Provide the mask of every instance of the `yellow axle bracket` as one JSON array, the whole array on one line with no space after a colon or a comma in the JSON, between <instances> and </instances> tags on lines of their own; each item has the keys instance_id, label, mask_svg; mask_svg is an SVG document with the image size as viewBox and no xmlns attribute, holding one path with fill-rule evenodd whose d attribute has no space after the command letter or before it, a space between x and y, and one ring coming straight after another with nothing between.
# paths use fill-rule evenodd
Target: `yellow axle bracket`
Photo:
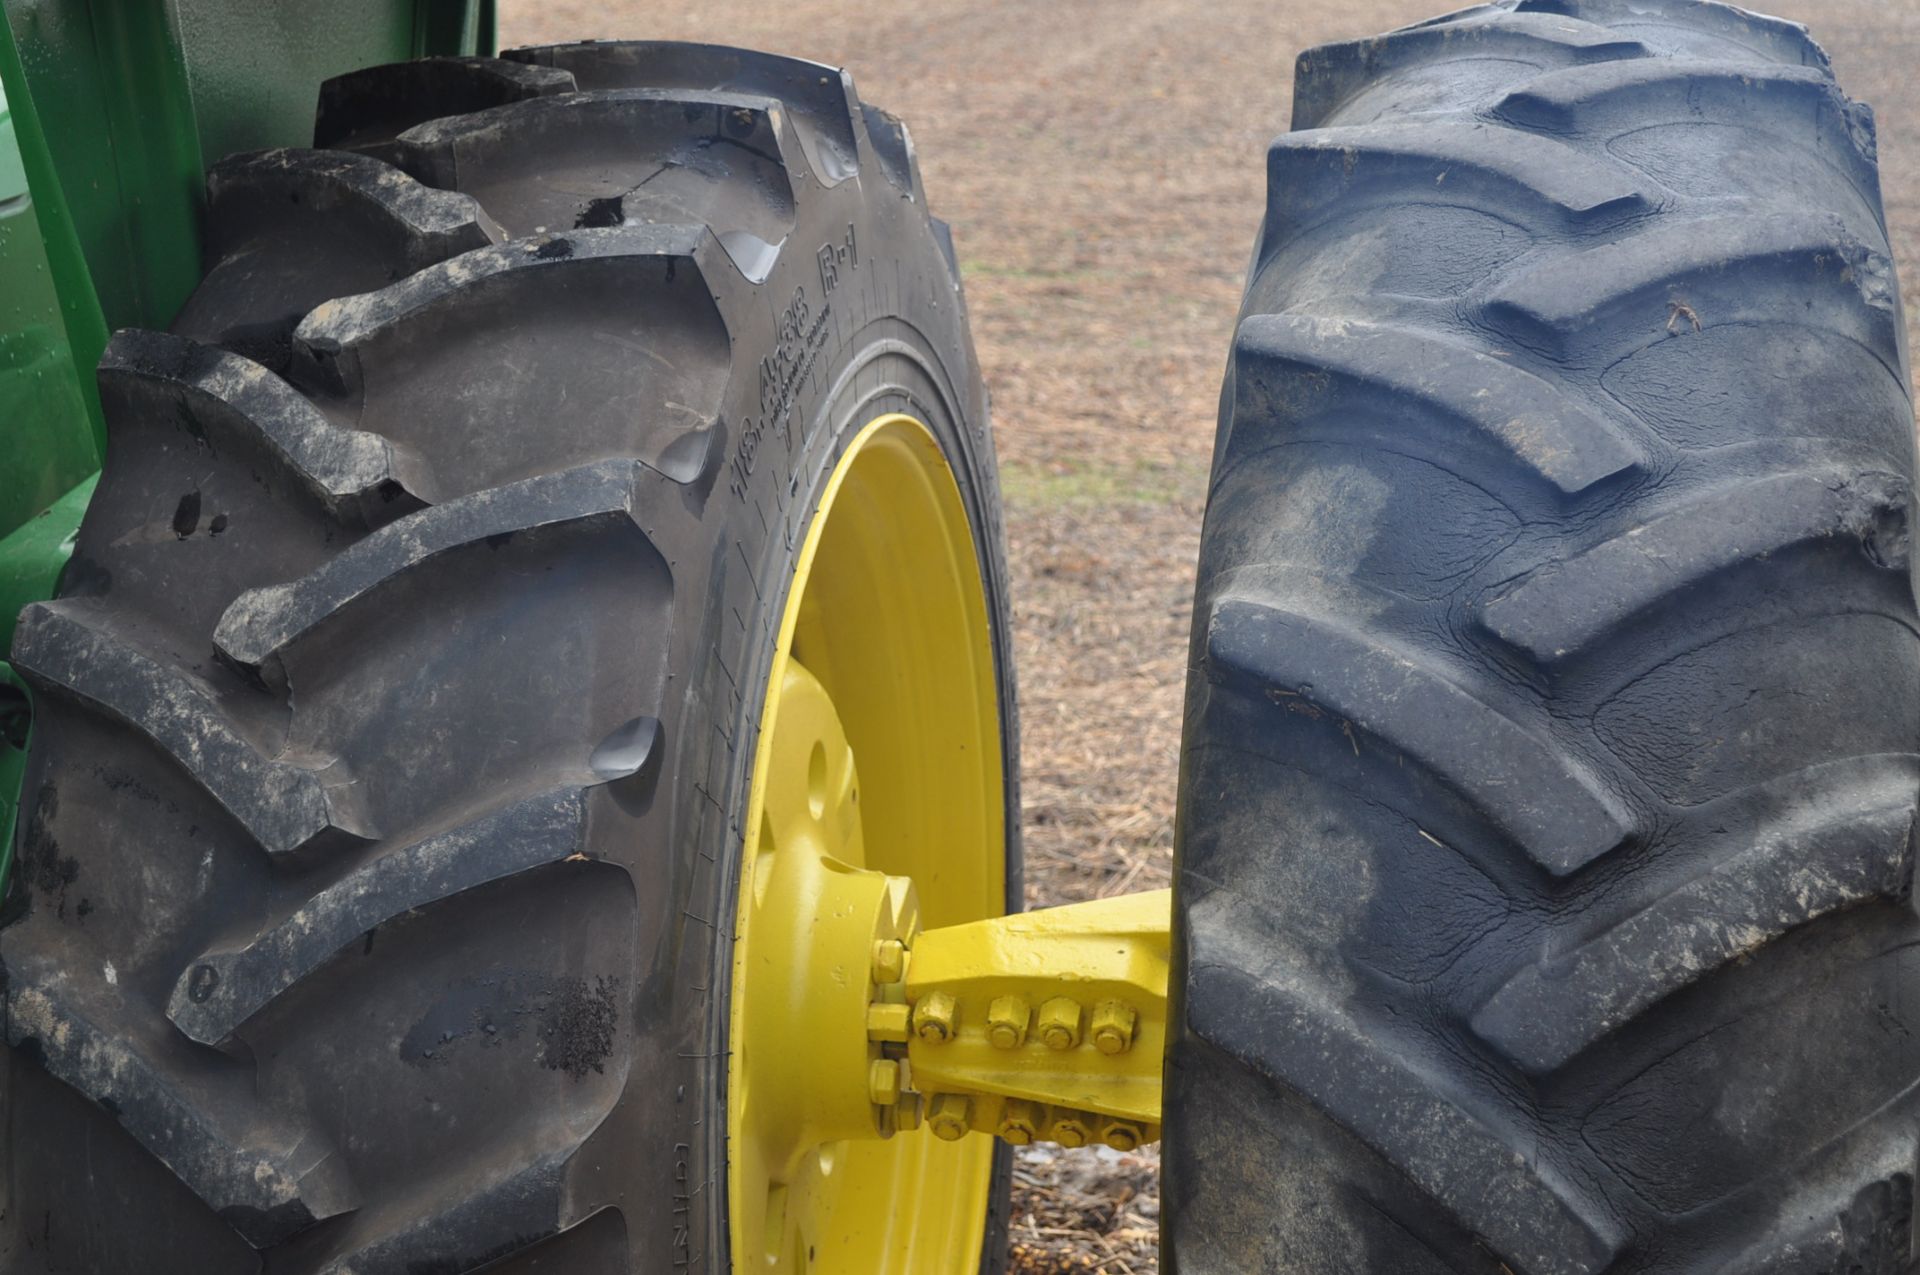
<instances>
[{"instance_id":1,"label":"yellow axle bracket","mask_svg":"<svg viewBox=\"0 0 1920 1275\"><path fill-rule=\"evenodd\" d=\"M920 1118L935 1136L953 1141L972 1131L988 1132L1018 1145L1045 1139L1073 1148L1099 1142L1126 1151L1159 1137L1163 1056L1166 1043L1170 892L1161 890L926 930L905 941L881 939L875 946L875 1001L868 1010L868 1037L887 1055L901 1054L896 1107L915 1108L893 1123L908 1128ZM873 1097L890 1096L884 1084Z\"/></svg>"}]
</instances>

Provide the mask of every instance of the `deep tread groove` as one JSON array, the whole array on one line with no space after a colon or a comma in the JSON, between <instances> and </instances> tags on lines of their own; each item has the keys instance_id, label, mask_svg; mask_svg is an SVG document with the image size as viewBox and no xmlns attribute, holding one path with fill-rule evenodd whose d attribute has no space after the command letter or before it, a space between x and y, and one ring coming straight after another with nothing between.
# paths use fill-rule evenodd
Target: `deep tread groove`
<instances>
[{"instance_id":1,"label":"deep tread groove","mask_svg":"<svg viewBox=\"0 0 1920 1275\"><path fill-rule=\"evenodd\" d=\"M350 363L354 348L425 309L451 300L484 281L525 272L566 271L574 263L609 257L627 257L692 262L709 235L704 228L674 226L582 230L572 234L504 244L464 255L457 260L430 267L377 292L339 298L314 309L296 331L297 348L312 356L306 366L330 367Z\"/></svg>"},{"instance_id":2,"label":"deep tread groove","mask_svg":"<svg viewBox=\"0 0 1920 1275\"><path fill-rule=\"evenodd\" d=\"M1276 600L1228 594L1216 602L1206 628L1206 668L1210 677L1272 700L1277 710L1307 714L1359 750L1362 735L1420 766L1459 793L1545 872L1564 877L1619 846L1633 832L1630 818L1576 759L1480 700L1439 671L1374 636L1286 608Z\"/></svg>"},{"instance_id":3,"label":"deep tread groove","mask_svg":"<svg viewBox=\"0 0 1920 1275\"><path fill-rule=\"evenodd\" d=\"M1626 166L1608 159L1596 159L1566 144L1534 134L1476 123L1423 126L1384 125L1332 128L1283 134L1268 150L1267 250L1282 242L1289 227L1312 225L1333 205L1350 208L1355 198L1372 189L1397 201L1410 183L1434 186L1437 199L1487 208L1506 216L1529 212L1580 230L1645 215L1659 203L1660 192Z\"/></svg>"},{"instance_id":4,"label":"deep tread groove","mask_svg":"<svg viewBox=\"0 0 1920 1275\"><path fill-rule=\"evenodd\" d=\"M36 603L23 610L12 648L13 664L38 688L95 708L134 728L167 753L246 828L267 854L283 860L376 838L354 799L353 783L335 758L309 756L301 766L266 756L242 736L202 681L140 652L97 623L74 602Z\"/></svg>"},{"instance_id":5,"label":"deep tread groove","mask_svg":"<svg viewBox=\"0 0 1920 1275\"><path fill-rule=\"evenodd\" d=\"M103 354L99 376L158 386L176 395L198 429L254 435L264 441L266 454L281 459L292 476L333 514L364 525L395 504L396 497L411 497L413 506L437 499L438 489L425 464L406 447L375 435L334 425L285 382L251 360L177 336L129 329L115 334Z\"/></svg>"},{"instance_id":6,"label":"deep tread groove","mask_svg":"<svg viewBox=\"0 0 1920 1275\"><path fill-rule=\"evenodd\" d=\"M278 205L290 202L321 216L356 218L389 240L387 253L397 271L409 273L469 250L497 242L501 236L472 198L422 184L378 159L351 152L275 149L231 156L216 164L208 176L207 242L210 256L223 259L241 248L263 229L262 205L273 206L273 229L283 229L286 213Z\"/></svg>"},{"instance_id":7,"label":"deep tread groove","mask_svg":"<svg viewBox=\"0 0 1920 1275\"><path fill-rule=\"evenodd\" d=\"M492 1258L513 1254L557 1232L556 1219L565 1215L565 1173L571 1148L555 1150L529 1147L523 1160L502 1172L497 1169L469 1183L467 1193L449 1200L440 1196L424 1202L426 1209L409 1215L390 1209L363 1215L304 1265L314 1275L414 1275L490 1268ZM450 1252L478 1256L479 1266L467 1261L449 1264L444 1255Z\"/></svg>"},{"instance_id":8,"label":"deep tread groove","mask_svg":"<svg viewBox=\"0 0 1920 1275\"><path fill-rule=\"evenodd\" d=\"M646 224L710 226L746 278L763 281L793 224L791 175L797 138L778 101L744 94L689 90L598 90L530 100L420 124L401 135L392 148L393 163L431 186L471 194L514 236ZM747 203L725 198L738 182L751 181L765 196Z\"/></svg>"},{"instance_id":9,"label":"deep tread groove","mask_svg":"<svg viewBox=\"0 0 1920 1275\"><path fill-rule=\"evenodd\" d=\"M859 172L864 118L850 78L845 72L819 63L725 46L643 41L591 41L512 49L501 56L537 66L560 68L572 73L583 90L645 87L662 90L690 89L727 93L745 93L782 100L791 109L813 176L825 186L834 186Z\"/></svg>"},{"instance_id":10,"label":"deep tread groove","mask_svg":"<svg viewBox=\"0 0 1920 1275\"><path fill-rule=\"evenodd\" d=\"M1666 221L1629 238L1577 252L1549 257L1498 286L1485 304L1487 320L1529 346L1571 360L1596 333L1611 338L1607 350L1629 349L1622 338L1631 333L1644 345L1726 323L1777 318L1827 326L1866 345L1892 370L1899 360L1891 261L1881 252L1853 238L1839 218L1775 214L1763 217L1714 216ZM1819 296L1819 306L1805 303L1809 293Z\"/></svg>"},{"instance_id":11,"label":"deep tread groove","mask_svg":"<svg viewBox=\"0 0 1920 1275\"><path fill-rule=\"evenodd\" d=\"M1296 63L1292 129L1320 129L1351 98L1381 77L1440 60L1475 56L1531 61L1539 65L1556 66L1651 56L1645 45L1594 24L1550 15L1490 11L1410 27L1367 39L1320 46L1303 52Z\"/></svg>"},{"instance_id":12,"label":"deep tread groove","mask_svg":"<svg viewBox=\"0 0 1920 1275\"><path fill-rule=\"evenodd\" d=\"M1626 430L1574 402L1548 382L1504 360L1400 327L1284 314L1252 316L1243 322L1235 343L1236 400L1251 405L1269 401L1286 404L1293 424L1362 392L1421 408L1470 427L1473 437L1526 469L1543 485L1562 496L1575 496L1608 479L1629 479L1645 469L1645 455ZM1229 436L1229 461L1276 440L1242 429Z\"/></svg>"},{"instance_id":13,"label":"deep tread groove","mask_svg":"<svg viewBox=\"0 0 1920 1275\"><path fill-rule=\"evenodd\" d=\"M180 975L168 1004L167 1017L191 1039L207 1045L221 1045L250 1018L341 948L382 923L468 890L579 853L585 812L583 789L566 787L523 800L456 828L381 853L269 923L243 942L226 944L204 952Z\"/></svg>"},{"instance_id":14,"label":"deep tread groove","mask_svg":"<svg viewBox=\"0 0 1920 1275\"><path fill-rule=\"evenodd\" d=\"M313 146L328 149L375 149L407 128L426 120L574 90L574 78L565 71L487 57L441 57L377 66L335 77L321 85Z\"/></svg>"},{"instance_id":15,"label":"deep tread groove","mask_svg":"<svg viewBox=\"0 0 1920 1275\"><path fill-rule=\"evenodd\" d=\"M1402 1169L1438 1203L1530 1275L1594 1275L1605 1270L1623 1240L1612 1220L1588 1209L1523 1149L1531 1135L1494 1127L1435 1086L1435 1078L1412 1065L1376 1025L1358 1023L1297 972L1260 960L1258 943L1225 939L1233 924L1216 898L1196 906L1196 937L1188 975L1187 1012L1193 1033L1274 1083L1302 1096Z\"/></svg>"},{"instance_id":16,"label":"deep tread groove","mask_svg":"<svg viewBox=\"0 0 1920 1275\"><path fill-rule=\"evenodd\" d=\"M37 1056L50 1073L100 1104L256 1248L276 1244L315 1222L357 1209L361 1203L341 1157L317 1132L262 1105L252 1094L252 1075L193 1064L178 1055L184 1047L164 1034L164 1026L144 1027L144 1014L112 986L81 983L44 967L44 958L23 963L17 953L9 960L6 996L8 1044Z\"/></svg>"},{"instance_id":17,"label":"deep tread groove","mask_svg":"<svg viewBox=\"0 0 1920 1275\"><path fill-rule=\"evenodd\" d=\"M547 527L604 520L634 522L638 490L650 469L636 461L606 461L466 496L414 514L368 535L301 580L249 590L235 599L222 618L213 638L216 648L236 666L259 671L299 638L396 577L449 550Z\"/></svg>"},{"instance_id":18,"label":"deep tread groove","mask_svg":"<svg viewBox=\"0 0 1920 1275\"><path fill-rule=\"evenodd\" d=\"M1842 783L1815 787L1814 795L1754 835L1744 849L1593 937L1521 969L1476 1012L1472 1021L1477 1034L1524 1070L1538 1074L1552 1071L1655 1004L1816 919L1874 899L1902 899L1912 891L1915 791L1920 775L1915 758L1898 758L1859 768L1840 766Z\"/></svg>"},{"instance_id":19,"label":"deep tread groove","mask_svg":"<svg viewBox=\"0 0 1920 1275\"><path fill-rule=\"evenodd\" d=\"M1508 93L1493 109L1493 115L1518 127L1562 134L1609 132L1626 120L1643 127L1649 118L1697 113L1709 106L1702 99L1716 96L1729 101L1737 100L1756 113L1774 104L1774 98L1747 96L1754 93L1777 94L1796 110L1818 109L1839 97L1830 77L1814 69L1793 67L1761 69L1745 63L1674 62L1664 59L1569 68L1543 75Z\"/></svg>"},{"instance_id":20,"label":"deep tread groove","mask_svg":"<svg viewBox=\"0 0 1920 1275\"><path fill-rule=\"evenodd\" d=\"M1612 24L1631 30L1647 29L1643 36L1671 47L1674 37L1700 33L1738 45L1768 60L1829 70L1829 59L1802 23L1761 14L1718 0L1517 0L1515 8L1518 13L1549 14ZM1683 50L1667 47L1669 53Z\"/></svg>"},{"instance_id":21,"label":"deep tread groove","mask_svg":"<svg viewBox=\"0 0 1920 1275\"><path fill-rule=\"evenodd\" d=\"M1481 606L1481 622L1489 632L1544 665L1579 655L1670 598L1683 598L1745 563L1771 563L1797 548L1842 540L1859 545L1859 561L1868 567L1904 573L1909 565L1909 489L1907 482L1895 474L1803 471L1769 475L1707 490L1685 504L1566 559L1549 563Z\"/></svg>"}]
</instances>

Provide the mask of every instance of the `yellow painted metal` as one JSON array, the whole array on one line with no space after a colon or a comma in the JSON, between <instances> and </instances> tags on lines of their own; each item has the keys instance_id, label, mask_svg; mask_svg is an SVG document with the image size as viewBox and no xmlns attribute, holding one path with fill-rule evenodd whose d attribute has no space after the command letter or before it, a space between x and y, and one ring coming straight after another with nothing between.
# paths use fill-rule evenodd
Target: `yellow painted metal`
<instances>
[{"instance_id":1,"label":"yellow painted metal","mask_svg":"<svg viewBox=\"0 0 1920 1275\"><path fill-rule=\"evenodd\" d=\"M1159 890L922 931L911 942L903 993L913 1008L907 1055L914 1087L928 1098L929 1121L937 1134L963 1120L966 1128L998 1133L1012 1141L1053 1140L1073 1147L1101 1140L1130 1149L1159 1135L1169 956L1170 891Z\"/></svg>"},{"instance_id":2,"label":"yellow painted metal","mask_svg":"<svg viewBox=\"0 0 1920 1275\"><path fill-rule=\"evenodd\" d=\"M940 928L1000 915L1005 909L1005 813L997 688L986 605L972 534L953 474L928 428L905 415L875 419L850 442L824 488L799 554L776 640L749 795L731 993L728 1081L730 1235L735 1269L848 1275L976 1272L988 1207L992 1143L979 1135L948 1141L916 1130L917 1098L879 1107L872 1099L912 1090L912 1065L876 1069L875 1062L901 1062L906 1010L897 974L905 953L875 944L909 937L915 919Z\"/></svg>"}]
</instances>

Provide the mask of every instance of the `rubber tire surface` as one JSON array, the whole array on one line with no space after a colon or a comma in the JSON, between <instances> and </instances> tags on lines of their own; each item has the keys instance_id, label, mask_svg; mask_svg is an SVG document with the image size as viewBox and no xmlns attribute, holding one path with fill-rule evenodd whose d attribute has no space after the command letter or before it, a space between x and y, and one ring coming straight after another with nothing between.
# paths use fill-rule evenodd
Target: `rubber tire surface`
<instances>
[{"instance_id":1,"label":"rubber tire surface","mask_svg":"<svg viewBox=\"0 0 1920 1275\"><path fill-rule=\"evenodd\" d=\"M28 608L11 653L38 703L17 872L0 945L6 980L4 1269L14 1273L391 1273L727 1271L725 996L749 763L786 583L818 490L853 433L878 414L906 411L931 426L954 468L981 547L1002 686L1009 811L1017 809L1002 537L985 402L945 228L929 219L906 132L829 67L702 45L591 44L374 68L324 88L314 149L233 156L209 176L208 275L169 333L120 332L100 367L111 447L59 600ZM985 1266L1001 1264L1008 1159L1000 1156Z\"/></svg>"},{"instance_id":2,"label":"rubber tire surface","mask_svg":"<svg viewBox=\"0 0 1920 1275\"><path fill-rule=\"evenodd\" d=\"M1267 206L1227 376L1200 562L1176 855L1176 1040L1170 1059L1163 1226L1166 1268L1183 1273L1909 1272L1920 1094L1920 929L1911 898L1920 742L1920 661L1908 535L1914 428L1901 317L1877 181L1872 114L1838 92L1821 51L1798 25L1692 0L1511 0L1299 58L1293 131L1271 147Z\"/></svg>"}]
</instances>

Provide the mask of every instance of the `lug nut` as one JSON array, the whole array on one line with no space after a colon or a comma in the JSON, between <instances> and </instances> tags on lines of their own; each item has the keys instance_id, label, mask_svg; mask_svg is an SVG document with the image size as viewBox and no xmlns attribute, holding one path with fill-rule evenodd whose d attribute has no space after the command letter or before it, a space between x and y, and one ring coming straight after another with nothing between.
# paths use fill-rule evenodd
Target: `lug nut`
<instances>
[{"instance_id":1,"label":"lug nut","mask_svg":"<svg viewBox=\"0 0 1920 1275\"><path fill-rule=\"evenodd\" d=\"M944 1043L955 1034L957 1007L951 994L944 992L932 992L913 1007L912 1021L914 1032L921 1040L931 1044Z\"/></svg>"},{"instance_id":2,"label":"lug nut","mask_svg":"<svg viewBox=\"0 0 1920 1275\"><path fill-rule=\"evenodd\" d=\"M1038 1031L1040 1038L1051 1050L1062 1051L1072 1049L1080 1043L1082 1008L1077 1001L1066 997L1055 997L1043 1003L1039 1010Z\"/></svg>"},{"instance_id":3,"label":"lug nut","mask_svg":"<svg viewBox=\"0 0 1920 1275\"><path fill-rule=\"evenodd\" d=\"M1030 1014L1029 1006L1025 998L1016 994L994 998L989 1008L988 1037L992 1045L1006 1051L1019 1047L1026 1038Z\"/></svg>"},{"instance_id":4,"label":"lug nut","mask_svg":"<svg viewBox=\"0 0 1920 1275\"><path fill-rule=\"evenodd\" d=\"M911 1007L903 1003L874 1003L869 1005L867 1013L867 1036L870 1041L884 1043L906 1043L910 1036Z\"/></svg>"},{"instance_id":5,"label":"lug nut","mask_svg":"<svg viewBox=\"0 0 1920 1275\"><path fill-rule=\"evenodd\" d=\"M1006 1104L997 1131L999 1137L1013 1145L1022 1146L1030 1144L1037 1135L1040 1124L1038 1107L1034 1103L1023 1100L1009 1100Z\"/></svg>"},{"instance_id":6,"label":"lug nut","mask_svg":"<svg viewBox=\"0 0 1920 1275\"><path fill-rule=\"evenodd\" d=\"M870 1063L868 1085L870 1101L881 1106L891 1106L899 1100L902 1089L901 1064L896 1059L875 1059Z\"/></svg>"},{"instance_id":7,"label":"lug nut","mask_svg":"<svg viewBox=\"0 0 1920 1275\"><path fill-rule=\"evenodd\" d=\"M1137 1126L1125 1121L1112 1121L1102 1130L1102 1139L1109 1148L1122 1152L1130 1152L1138 1148L1142 1140L1142 1132Z\"/></svg>"},{"instance_id":8,"label":"lug nut","mask_svg":"<svg viewBox=\"0 0 1920 1275\"><path fill-rule=\"evenodd\" d=\"M969 1130L970 1104L967 1096L956 1094L938 1094L932 1098L926 1122L935 1136L946 1141L956 1141L965 1136Z\"/></svg>"},{"instance_id":9,"label":"lug nut","mask_svg":"<svg viewBox=\"0 0 1920 1275\"><path fill-rule=\"evenodd\" d=\"M904 943L897 939L875 940L873 945L871 967L872 982L882 985L899 982L905 977L907 949Z\"/></svg>"},{"instance_id":10,"label":"lug nut","mask_svg":"<svg viewBox=\"0 0 1920 1275\"><path fill-rule=\"evenodd\" d=\"M1119 1001L1104 1001L1096 1007L1092 1020L1091 1037L1097 1049L1105 1055L1115 1055L1125 1052L1131 1045L1136 1023L1136 1014L1131 1008Z\"/></svg>"},{"instance_id":11,"label":"lug nut","mask_svg":"<svg viewBox=\"0 0 1920 1275\"><path fill-rule=\"evenodd\" d=\"M1054 1141L1067 1148L1080 1148L1086 1146L1090 1138L1090 1132L1086 1123L1077 1116L1069 1114L1058 1117L1053 1121L1050 1131L1050 1135Z\"/></svg>"}]
</instances>

